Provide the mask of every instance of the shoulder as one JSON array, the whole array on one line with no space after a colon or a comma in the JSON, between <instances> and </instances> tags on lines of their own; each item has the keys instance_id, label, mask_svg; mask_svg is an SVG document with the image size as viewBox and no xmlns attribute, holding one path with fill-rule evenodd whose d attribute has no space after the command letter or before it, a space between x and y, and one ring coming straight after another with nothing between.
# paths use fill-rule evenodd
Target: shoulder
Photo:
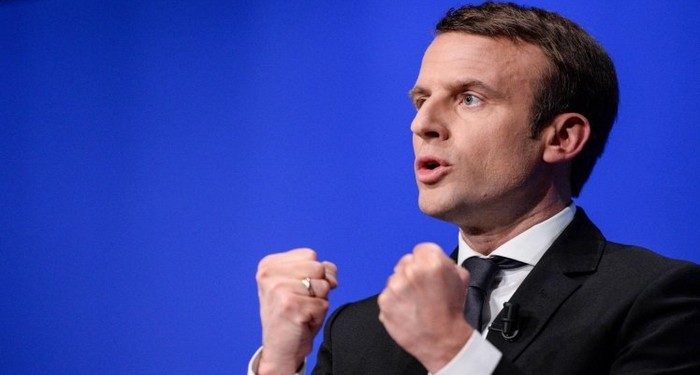
<instances>
[{"instance_id":1,"label":"shoulder","mask_svg":"<svg viewBox=\"0 0 700 375\"><path fill-rule=\"evenodd\" d=\"M686 272L698 272L698 266L694 263L669 258L642 247L608 241L598 228L590 220L583 210L579 207L573 220L548 252L543 259L550 255L566 274L575 275L590 275L594 279L613 280L631 287L636 285L641 287L667 275Z\"/></svg>"},{"instance_id":2,"label":"shoulder","mask_svg":"<svg viewBox=\"0 0 700 375\"><path fill-rule=\"evenodd\" d=\"M605 259L609 262L618 262L623 261L632 265L654 269L671 269L690 265L694 265L694 263L686 261L674 259L666 257L646 248L637 246L607 241L604 253Z\"/></svg>"},{"instance_id":3,"label":"shoulder","mask_svg":"<svg viewBox=\"0 0 700 375\"><path fill-rule=\"evenodd\" d=\"M691 262L673 259L663 256L644 248L611 242L607 242L604 248L596 271L588 277L580 288L588 303L604 307L599 313L618 311L625 317L623 321L635 321L642 324L657 320L661 322L673 316L688 314L698 317L700 301L700 266Z\"/></svg>"},{"instance_id":4,"label":"shoulder","mask_svg":"<svg viewBox=\"0 0 700 375\"><path fill-rule=\"evenodd\" d=\"M636 246L628 245L612 242L606 242L598 267L598 271L602 275L614 278L620 281L624 281L640 283L652 283L662 281L666 278L686 275L690 276L700 274L700 266L694 263L686 261L673 259L663 256L648 249Z\"/></svg>"}]
</instances>

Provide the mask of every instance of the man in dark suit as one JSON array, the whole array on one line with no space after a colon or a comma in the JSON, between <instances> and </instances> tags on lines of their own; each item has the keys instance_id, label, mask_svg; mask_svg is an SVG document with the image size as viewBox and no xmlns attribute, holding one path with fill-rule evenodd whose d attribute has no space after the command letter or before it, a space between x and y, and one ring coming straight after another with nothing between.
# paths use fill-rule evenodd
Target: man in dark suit
<instances>
[{"instance_id":1,"label":"man in dark suit","mask_svg":"<svg viewBox=\"0 0 700 375\"><path fill-rule=\"evenodd\" d=\"M460 227L459 247L449 258L436 244L420 244L398 262L382 294L342 307L328 319L314 374L402 374L555 373L578 374L615 373L700 373L700 270L693 264L669 260L642 249L608 242L571 199L578 195L603 149L617 112L618 90L614 66L605 51L582 28L554 13L508 4L487 4L451 10L437 25L437 35L426 52L411 97L418 111L412 125L420 210ZM334 264L318 261L311 249L298 249L262 259L257 273L263 329L263 346L253 359L249 371L261 374L290 374L300 370L328 309L326 296L336 284Z\"/></svg>"},{"instance_id":2,"label":"man in dark suit","mask_svg":"<svg viewBox=\"0 0 700 375\"><path fill-rule=\"evenodd\" d=\"M502 353L492 372L498 374L697 374L700 367L700 354L698 337L700 321L700 273L697 266L683 262L668 260L643 249L608 242L580 210L571 223L542 258L509 301L519 306L518 331L512 339L497 330L503 328L504 310L497 316L486 338ZM425 366L393 341L377 317L380 313L376 296L359 302L342 306L328 319L314 374L426 374ZM470 375L480 372L455 372Z\"/></svg>"}]
</instances>

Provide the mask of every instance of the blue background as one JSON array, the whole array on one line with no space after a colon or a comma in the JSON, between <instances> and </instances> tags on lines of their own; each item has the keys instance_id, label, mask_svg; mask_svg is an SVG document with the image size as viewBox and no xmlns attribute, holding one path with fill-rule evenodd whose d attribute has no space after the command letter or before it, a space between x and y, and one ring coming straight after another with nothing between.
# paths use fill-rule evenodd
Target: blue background
<instances>
[{"instance_id":1,"label":"blue background","mask_svg":"<svg viewBox=\"0 0 700 375\"><path fill-rule=\"evenodd\" d=\"M455 1L372 2L84 1L4 1L0 8L0 372L16 374L242 373L260 341L255 274L257 262L264 254L308 245L340 267L340 286L331 298L333 307L380 291L398 258L420 241L434 241L451 250L457 240L454 227L424 216L417 210L409 126L414 111L406 96L415 79L423 51L431 39L433 25ZM574 19L601 41L615 60L621 84L621 111L606 152L578 201L610 239L647 246L669 256L700 261L697 245L700 119L699 2L612 2L602 1L532 1Z\"/></svg>"}]
</instances>

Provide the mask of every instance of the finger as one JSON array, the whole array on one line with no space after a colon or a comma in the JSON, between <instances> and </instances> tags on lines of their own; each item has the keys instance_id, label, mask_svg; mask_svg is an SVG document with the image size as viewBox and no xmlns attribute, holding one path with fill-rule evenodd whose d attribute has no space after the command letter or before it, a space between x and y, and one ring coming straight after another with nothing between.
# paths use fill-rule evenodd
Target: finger
<instances>
[{"instance_id":1,"label":"finger","mask_svg":"<svg viewBox=\"0 0 700 375\"><path fill-rule=\"evenodd\" d=\"M325 278L326 272L326 268L322 263L315 261L301 261L297 262L291 262L279 266L285 276L302 279L306 277L321 279Z\"/></svg>"},{"instance_id":2,"label":"finger","mask_svg":"<svg viewBox=\"0 0 700 375\"><path fill-rule=\"evenodd\" d=\"M328 282L331 289L336 288L338 284L337 279L337 269L336 265L330 262L326 261L325 260L322 264L325 270L325 274L324 277Z\"/></svg>"},{"instance_id":3,"label":"finger","mask_svg":"<svg viewBox=\"0 0 700 375\"><path fill-rule=\"evenodd\" d=\"M331 288L329 282L325 279L308 279L309 287L306 286L304 280L300 283L303 290L302 294L304 294L310 297L327 298Z\"/></svg>"},{"instance_id":4,"label":"finger","mask_svg":"<svg viewBox=\"0 0 700 375\"><path fill-rule=\"evenodd\" d=\"M386 306L388 297L385 289L383 292L378 295L377 299L377 303L379 310L379 319L381 322L385 318L386 312L384 311Z\"/></svg>"},{"instance_id":5,"label":"finger","mask_svg":"<svg viewBox=\"0 0 700 375\"><path fill-rule=\"evenodd\" d=\"M458 274L463 285L466 287L468 284L470 276L469 272L463 267L455 263L455 267Z\"/></svg>"},{"instance_id":6,"label":"finger","mask_svg":"<svg viewBox=\"0 0 700 375\"><path fill-rule=\"evenodd\" d=\"M268 279L262 290L263 295L269 295L273 299L284 299L286 295L291 294L298 296L326 299L328 296L330 289L329 283L324 279L309 279L309 287L306 286L305 279L295 279L279 277Z\"/></svg>"},{"instance_id":7,"label":"finger","mask_svg":"<svg viewBox=\"0 0 700 375\"><path fill-rule=\"evenodd\" d=\"M391 319L393 315L392 311L396 306L396 301L391 291L386 289L378 296L377 301L379 309L379 314L378 318L381 323L385 326L390 323Z\"/></svg>"},{"instance_id":8,"label":"finger","mask_svg":"<svg viewBox=\"0 0 700 375\"><path fill-rule=\"evenodd\" d=\"M321 279L325 277L325 268L320 262L304 260L302 261L287 262L283 263L263 265L259 267L257 277L259 281L265 278L274 277L283 277L301 280L307 277Z\"/></svg>"},{"instance_id":9,"label":"finger","mask_svg":"<svg viewBox=\"0 0 700 375\"><path fill-rule=\"evenodd\" d=\"M329 306L328 301L324 299L316 298L304 297L303 311L304 317L304 323L308 325L313 332L318 331L322 325Z\"/></svg>"},{"instance_id":10,"label":"finger","mask_svg":"<svg viewBox=\"0 0 700 375\"><path fill-rule=\"evenodd\" d=\"M386 291L388 293L396 295L401 295L406 288L407 283L406 278L403 274L393 273L389 278L387 282Z\"/></svg>"},{"instance_id":11,"label":"finger","mask_svg":"<svg viewBox=\"0 0 700 375\"><path fill-rule=\"evenodd\" d=\"M308 248L297 248L284 252L267 255L261 262L273 264L292 262L304 260L316 260L317 256L316 252L312 249Z\"/></svg>"},{"instance_id":12,"label":"finger","mask_svg":"<svg viewBox=\"0 0 700 375\"><path fill-rule=\"evenodd\" d=\"M287 254L290 259L292 258L299 259L310 259L314 260L317 258L317 254L314 249L303 247L302 248L298 248L292 249L284 253Z\"/></svg>"},{"instance_id":13,"label":"finger","mask_svg":"<svg viewBox=\"0 0 700 375\"><path fill-rule=\"evenodd\" d=\"M409 253L402 256L399 261L394 268L394 272L396 273L400 273L401 272L409 265L414 261L414 255Z\"/></svg>"},{"instance_id":14,"label":"finger","mask_svg":"<svg viewBox=\"0 0 700 375\"><path fill-rule=\"evenodd\" d=\"M394 304L393 295L392 291L387 288L385 288L379 295L377 298L377 303L381 314L383 311L385 315L386 314L386 310Z\"/></svg>"},{"instance_id":15,"label":"finger","mask_svg":"<svg viewBox=\"0 0 700 375\"><path fill-rule=\"evenodd\" d=\"M413 250L413 254L420 257L427 256L432 256L438 253L444 255L444 252L440 246L434 243L428 242L423 242L425 243L420 243L415 246Z\"/></svg>"},{"instance_id":16,"label":"finger","mask_svg":"<svg viewBox=\"0 0 700 375\"><path fill-rule=\"evenodd\" d=\"M448 258L440 246L433 243L420 243L414 247L413 253L415 257L415 262L422 266L428 267L434 269L442 267L449 264L454 264L452 260Z\"/></svg>"},{"instance_id":17,"label":"finger","mask_svg":"<svg viewBox=\"0 0 700 375\"><path fill-rule=\"evenodd\" d=\"M292 294L280 301L280 308L276 311L290 321L299 325L316 325L322 322L329 305L327 300Z\"/></svg>"}]
</instances>

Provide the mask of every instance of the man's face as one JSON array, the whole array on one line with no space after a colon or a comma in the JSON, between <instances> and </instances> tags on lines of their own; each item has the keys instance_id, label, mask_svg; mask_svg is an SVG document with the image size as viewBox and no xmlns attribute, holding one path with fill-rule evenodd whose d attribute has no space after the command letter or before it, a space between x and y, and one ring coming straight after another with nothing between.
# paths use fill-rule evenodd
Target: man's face
<instances>
[{"instance_id":1,"label":"man's face","mask_svg":"<svg viewBox=\"0 0 700 375\"><path fill-rule=\"evenodd\" d=\"M419 206L426 214L461 225L475 225L489 219L483 216L506 215L534 203L545 188L543 182L547 170L542 161L542 141L531 138L531 109L537 81L547 65L547 59L538 47L524 43L516 44L506 39L494 39L458 32L447 32L437 36L426 51L416 84L410 95L418 111L411 125L416 163L416 178L419 190Z\"/></svg>"}]
</instances>

